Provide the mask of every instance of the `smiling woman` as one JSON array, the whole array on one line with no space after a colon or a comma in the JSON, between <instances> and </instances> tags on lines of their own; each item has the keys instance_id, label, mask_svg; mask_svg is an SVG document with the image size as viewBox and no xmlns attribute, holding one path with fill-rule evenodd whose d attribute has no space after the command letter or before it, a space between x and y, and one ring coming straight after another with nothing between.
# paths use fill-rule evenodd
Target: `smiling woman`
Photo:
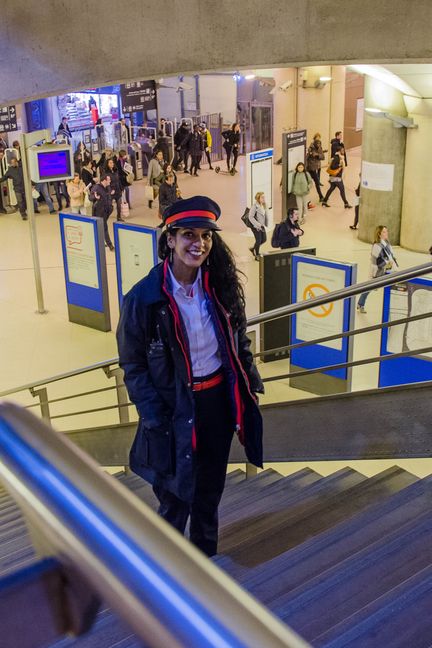
<instances>
[{"instance_id":1,"label":"smiling woman","mask_svg":"<svg viewBox=\"0 0 432 648\"><path fill-rule=\"evenodd\" d=\"M132 289L124 300L117 333L120 361L131 400L136 406L140 417L136 436L130 455L131 469L151 483L160 503L159 514L183 534L190 517L190 540L209 556L217 553L218 529L218 506L223 492L229 452L234 431L244 446L248 460L258 466L262 466L262 420L255 393L263 391L263 385L253 362L245 330L244 295L233 256L218 233L219 206L209 198L197 196L173 204L164 211L164 229L159 240L159 257L164 260Z\"/></svg>"}]
</instances>

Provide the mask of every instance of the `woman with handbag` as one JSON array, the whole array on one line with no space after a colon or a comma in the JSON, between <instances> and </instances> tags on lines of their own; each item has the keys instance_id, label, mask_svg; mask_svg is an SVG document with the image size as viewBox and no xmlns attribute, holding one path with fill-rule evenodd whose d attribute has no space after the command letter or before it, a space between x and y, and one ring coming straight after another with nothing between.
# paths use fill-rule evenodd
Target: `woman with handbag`
<instances>
[{"instance_id":1,"label":"woman with handbag","mask_svg":"<svg viewBox=\"0 0 432 648\"><path fill-rule=\"evenodd\" d=\"M117 215L117 221L122 222L124 221L121 214L121 208L122 190L119 177L118 168L114 159L112 157L107 161L105 169L106 173L110 178L110 184L111 194L112 198L116 205Z\"/></svg>"},{"instance_id":2,"label":"woman with handbag","mask_svg":"<svg viewBox=\"0 0 432 648\"><path fill-rule=\"evenodd\" d=\"M255 238L255 245L251 248L249 248L256 261L259 261L259 252L260 246L266 242L267 238L265 227L268 225L268 212L265 200L264 192L258 192L255 196L255 203L250 209L248 216L252 231Z\"/></svg>"},{"instance_id":3,"label":"woman with handbag","mask_svg":"<svg viewBox=\"0 0 432 648\"><path fill-rule=\"evenodd\" d=\"M132 208L130 202L130 187L133 182L134 176L132 171L129 172L125 170L127 168L131 169L131 166L124 166L129 164L129 160L128 155L126 149L122 149L119 151L118 164L118 170L120 185L122 192L122 207L126 202L128 210Z\"/></svg>"},{"instance_id":4,"label":"woman with handbag","mask_svg":"<svg viewBox=\"0 0 432 648\"><path fill-rule=\"evenodd\" d=\"M312 183L311 175L306 171L303 163L299 162L296 166L293 176L291 191L295 196L300 219L300 224L306 223L306 215L308 208L309 201L308 200L308 196Z\"/></svg>"},{"instance_id":5,"label":"woman with handbag","mask_svg":"<svg viewBox=\"0 0 432 648\"><path fill-rule=\"evenodd\" d=\"M306 161L307 169L315 185L319 198L320 202L324 199L321 189L320 177L321 167L321 161L324 160L325 152L322 148L321 137L320 133L316 133L311 144L308 149Z\"/></svg>"},{"instance_id":6,"label":"woman with handbag","mask_svg":"<svg viewBox=\"0 0 432 648\"><path fill-rule=\"evenodd\" d=\"M238 123L234 123L231 128L227 130L222 132L222 136L224 140L223 146L225 149L227 157L227 169L229 173L232 169L235 173L235 169L239 152L240 134L240 126ZM231 153L233 156L233 163L231 168Z\"/></svg>"},{"instance_id":7,"label":"woman with handbag","mask_svg":"<svg viewBox=\"0 0 432 648\"><path fill-rule=\"evenodd\" d=\"M335 189L338 188L346 209L351 209L352 207L348 202L346 197L344 184L343 181L343 173L345 166L345 152L343 147L340 147L332 159L327 171L329 175L330 188L328 190L322 202L322 206L326 207L330 207L327 201Z\"/></svg>"},{"instance_id":8,"label":"woman with handbag","mask_svg":"<svg viewBox=\"0 0 432 648\"><path fill-rule=\"evenodd\" d=\"M78 172L75 172L73 178L67 182L67 189L70 199L70 203L72 212L84 214L85 213L84 206L86 187Z\"/></svg>"},{"instance_id":9,"label":"woman with handbag","mask_svg":"<svg viewBox=\"0 0 432 648\"><path fill-rule=\"evenodd\" d=\"M386 226L381 225L376 228L374 241L371 252L371 260L369 278L374 278L382 276L387 272L391 270L394 265L399 266L393 252L392 248L388 239L388 230ZM357 311L364 314L366 311L364 307L365 303L370 291L360 294L357 306Z\"/></svg>"},{"instance_id":10,"label":"woman with handbag","mask_svg":"<svg viewBox=\"0 0 432 648\"><path fill-rule=\"evenodd\" d=\"M159 150L152 159L149 164L147 176L146 196L149 208L151 208L154 199L157 198L159 192L159 188L163 181L165 176L164 171L164 164L163 153Z\"/></svg>"}]
</instances>

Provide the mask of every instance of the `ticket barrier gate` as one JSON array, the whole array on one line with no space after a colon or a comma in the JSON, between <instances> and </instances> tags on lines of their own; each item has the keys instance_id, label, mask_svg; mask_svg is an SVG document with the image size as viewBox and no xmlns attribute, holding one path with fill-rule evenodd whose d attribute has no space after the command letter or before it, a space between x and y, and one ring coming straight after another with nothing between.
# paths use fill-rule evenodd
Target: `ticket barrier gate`
<instances>
[{"instance_id":1,"label":"ticket barrier gate","mask_svg":"<svg viewBox=\"0 0 432 648\"><path fill-rule=\"evenodd\" d=\"M141 180L143 177L143 159L141 145L137 142L133 142L128 145L128 152L134 175L136 180Z\"/></svg>"},{"instance_id":2,"label":"ticket barrier gate","mask_svg":"<svg viewBox=\"0 0 432 648\"><path fill-rule=\"evenodd\" d=\"M13 183L10 179L5 182L0 184L0 212L10 213L14 213L16 210L17 201L13 187ZM5 154L0 164L0 176L3 176L7 171L10 165L10 159L13 157L18 157L16 149L12 148L5 149Z\"/></svg>"}]
</instances>

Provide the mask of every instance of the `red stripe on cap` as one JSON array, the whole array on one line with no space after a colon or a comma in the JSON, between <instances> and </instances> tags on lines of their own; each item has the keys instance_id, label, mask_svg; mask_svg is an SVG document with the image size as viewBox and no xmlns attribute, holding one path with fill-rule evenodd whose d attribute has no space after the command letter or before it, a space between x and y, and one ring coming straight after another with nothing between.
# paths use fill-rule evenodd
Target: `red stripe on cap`
<instances>
[{"instance_id":1,"label":"red stripe on cap","mask_svg":"<svg viewBox=\"0 0 432 648\"><path fill-rule=\"evenodd\" d=\"M180 212L171 216L166 219L165 224L169 224L175 221L180 220L186 219L192 217L204 217L216 221L216 216L213 212L201 210L190 210L188 211Z\"/></svg>"}]
</instances>

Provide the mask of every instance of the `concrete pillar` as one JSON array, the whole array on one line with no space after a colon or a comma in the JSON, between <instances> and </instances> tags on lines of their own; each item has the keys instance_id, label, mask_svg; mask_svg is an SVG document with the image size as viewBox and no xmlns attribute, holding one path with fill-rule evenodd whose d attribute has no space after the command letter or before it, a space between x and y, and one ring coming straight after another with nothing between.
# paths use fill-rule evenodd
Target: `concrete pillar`
<instances>
[{"instance_id":1,"label":"concrete pillar","mask_svg":"<svg viewBox=\"0 0 432 648\"><path fill-rule=\"evenodd\" d=\"M380 191L361 188L361 198L359 228L359 238L364 241L373 242L374 231L377 225L386 225L389 229L390 239L393 244L399 244L401 219L405 154L406 140L406 128L396 128L391 121L372 117L365 111L363 130L362 160L368 162L394 165L394 180L393 191ZM365 108L375 108L394 114L403 116L407 115L402 93L386 84L366 75L365 80Z\"/></svg>"},{"instance_id":2,"label":"concrete pillar","mask_svg":"<svg viewBox=\"0 0 432 648\"><path fill-rule=\"evenodd\" d=\"M346 70L345 66L332 66L330 75L332 79L330 86L329 126L329 141L333 138L336 131L344 130L345 100L345 92Z\"/></svg>"},{"instance_id":3,"label":"concrete pillar","mask_svg":"<svg viewBox=\"0 0 432 648\"><path fill-rule=\"evenodd\" d=\"M432 100L410 98L406 97L405 102L408 109L408 113L418 125L418 129L408 129L407 135L405 161L400 242L403 247L420 252L427 252L432 244L432 212L430 196L430 153L432 138Z\"/></svg>"},{"instance_id":4,"label":"concrete pillar","mask_svg":"<svg viewBox=\"0 0 432 648\"><path fill-rule=\"evenodd\" d=\"M275 82L275 91L273 97L274 102L273 119L273 127L274 159L277 160L282 156L282 133L297 127L297 68L279 68L272 71ZM290 87L283 90L279 89L286 83L291 83Z\"/></svg>"},{"instance_id":5,"label":"concrete pillar","mask_svg":"<svg viewBox=\"0 0 432 648\"><path fill-rule=\"evenodd\" d=\"M307 130L308 144L312 139L313 135L318 131L321 135L324 150L328 148L335 131L344 129L345 80L345 66L313 66L305 68L280 68L272 70L275 82L274 105L274 138L275 160L281 157L281 136L284 131L296 128ZM321 76L331 77L331 81L320 89L313 87L315 81ZM292 83L290 87L284 90L279 89L287 82ZM303 79L308 87L302 87Z\"/></svg>"}]
</instances>

